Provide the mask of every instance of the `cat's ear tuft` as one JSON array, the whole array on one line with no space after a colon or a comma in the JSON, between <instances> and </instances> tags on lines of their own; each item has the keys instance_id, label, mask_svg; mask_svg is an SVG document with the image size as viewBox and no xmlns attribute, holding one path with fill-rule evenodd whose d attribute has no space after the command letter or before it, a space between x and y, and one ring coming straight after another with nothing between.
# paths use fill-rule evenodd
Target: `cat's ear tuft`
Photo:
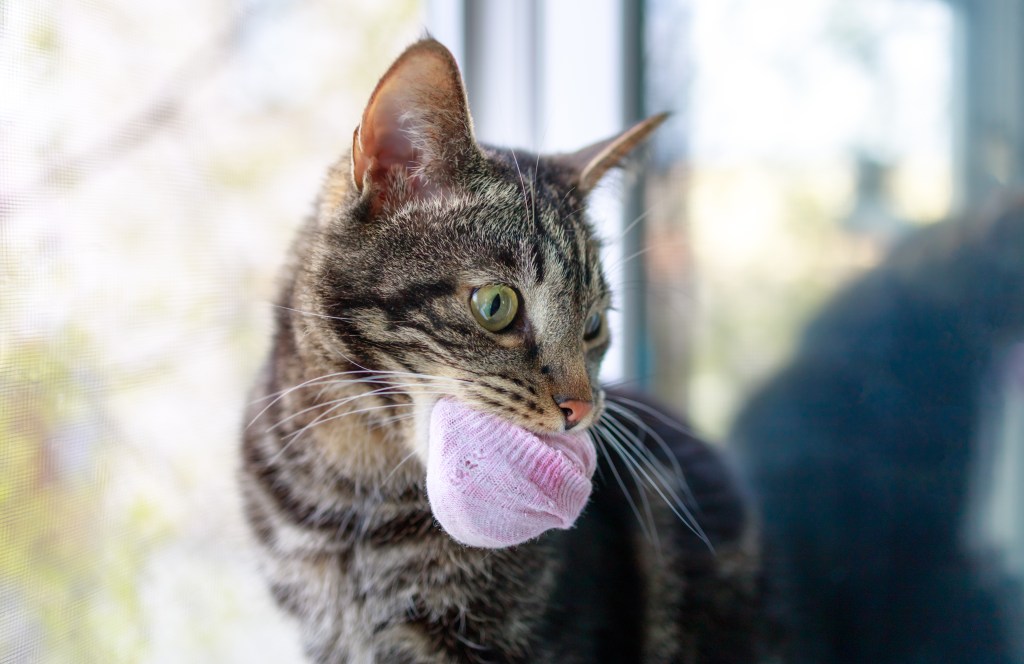
<instances>
[{"instance_id":1,"label":"cat's ear tuft","mask_svg":"<svg viewBox=\"0 0 1024 664\"><path fill-rule=\"evenodd\" d=\"M668 113L660 113L641 121L622 133L569 154L557 155L555 159L573 171L577 190L585 194L591 191L609 170L620 165L622 161L646 139L668 117Z\"/></svg>"},{"instance_id":2,"label":"cat's ear tuft","mask_svg":"<svg viewBox=\"0 0 1024 664\"><path fill-rule=\"evenodd\" d=\"M435 39L425 39L410 46L392 65L377 84L353 136L352 157L352 177L357 190L365 195L369 192L376 202L431 194L453 183L460 169L478 154L465 91L458 67L451 53Z\"/></svg>"}]
</instances>

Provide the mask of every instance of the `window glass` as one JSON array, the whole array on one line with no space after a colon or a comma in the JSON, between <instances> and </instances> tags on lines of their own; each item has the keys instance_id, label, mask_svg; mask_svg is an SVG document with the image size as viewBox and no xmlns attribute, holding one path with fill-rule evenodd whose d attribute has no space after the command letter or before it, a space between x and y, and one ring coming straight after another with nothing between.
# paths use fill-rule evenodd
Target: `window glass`
<instances>
[{"instance_id":1,"label":"window glass","mask_svg":"<svg viewBox=\"0 0 1024 664\"><path fill-rule=\"evenodd\" d=\"M1019 507L1024 476L1020 347L1024 337L1024 211L1019 198L1024 149L1020 63L1024 12L1018 3L947 2L940 0L797 0L780 4L745 0L651 0L646 30L650 108L678 111L655 147L655 164L647 178L648 320L653 341L652 388L687 412L701 431L732 448L760 516L769 576L779 593L772 601L794 628L790 662L1024 662L1024 535Z\"/></svg>"},{"instance_id":2,"label":"window glass","mask_svg":"<svg viewBox=\"0 0 1024 664\"><path fill-rule=\"evenodd\" d=\"M954 28L952 10L940 0L844 2L840 0L805 0L780 7L754 0L653 0L647 28L651 110L670 109L677 112L655 144L656 169L649 177L647 232L652 332L661 369L651 377L655 387L676 399L706 431L722 435L746 391L780 365L802 324L839 284L875 264L892 242L913 228L939 220L950 212L953 188L953 112L951 92ZM677 342L692 328L688 345Z\"/></svg>"}]
</instances>

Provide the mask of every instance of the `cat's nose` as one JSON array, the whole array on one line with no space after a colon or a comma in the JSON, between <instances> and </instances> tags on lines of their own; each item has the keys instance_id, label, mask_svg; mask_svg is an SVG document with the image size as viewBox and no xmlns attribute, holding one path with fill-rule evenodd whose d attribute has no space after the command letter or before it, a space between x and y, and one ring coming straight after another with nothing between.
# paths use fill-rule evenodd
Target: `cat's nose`
<instances>
[{"instance_id":1,"label":"cat's nose","mask_svg":"<svg viewBox=\"0 0 1024 664\"><path fill-rule=\"evenodd\" d=\"M593 402L568 398L561 398L555 397L555 401L562 413L565 420L565 427L567 430L572 428L587 416L593 409Z\"/></svg>"}]
</instances>

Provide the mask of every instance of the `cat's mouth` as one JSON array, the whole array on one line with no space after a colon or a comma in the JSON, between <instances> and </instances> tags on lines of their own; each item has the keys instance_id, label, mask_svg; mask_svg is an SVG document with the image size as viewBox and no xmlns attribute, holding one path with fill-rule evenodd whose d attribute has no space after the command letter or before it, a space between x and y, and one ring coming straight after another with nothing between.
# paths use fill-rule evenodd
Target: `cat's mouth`
<instances>
[{"instance_id":1,"label":"cat's mouth","mask_svg":"<svg viewBox=\"0 0 1024 664\"><path fill-rule=\"evenodd\" d=\"M438 401L431 411L427 471L427 491L434 515L446 531L456 540L472 546L500 548L516 545L538 536L550 528L571 528L591 494L591 478L596 466L596 452L590 437L584 432L538 434L493 415L475 410L454 399L446 398Z\"/></svg>"}]
</instances>

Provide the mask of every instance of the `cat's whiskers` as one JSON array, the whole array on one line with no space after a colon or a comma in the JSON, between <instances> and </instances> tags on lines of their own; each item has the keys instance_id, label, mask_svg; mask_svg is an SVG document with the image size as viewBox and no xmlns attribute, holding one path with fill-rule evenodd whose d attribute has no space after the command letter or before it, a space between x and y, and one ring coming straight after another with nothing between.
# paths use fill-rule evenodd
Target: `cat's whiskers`
<instances>
[{"instance_id":1,"label":"cat's whiskers","mask_svg":"<svg viewBox=\"0 0 1024 664\"><path fill-rule=\"evenodd\" d=\"M630 474L637 489L636 493L642 501L646 501L647 483L643 481L634 469L634 465L626 454L621 443L615 434L602 423L594 427L595 432L599 432L605 446L615 452L623 462L623 466ZM627 490L614 462L610 462L609 466L627 499L642 531L649 541L653 542L657 540L656 525L653 520L649 502L645 502L647 520L644 518L632 497L632 493Z\"/></svg>"},{"instance_id":2,"label":"cat's whiskers","mask_svg":"<svg viewBox=\"0 0 1024 664\"><path fill-rule=\"evenodd\" d=\"M269 404L262 409L248 424L246 428L251 427L264 413L289 394L295 391L334 377L347 374L353 372L335 372L307 380L299 384L254 400L251 404L257 404L261 401L272 399Z\"/></svg>"},{"instance_id":3,"label":"cat's whiskers","mask_svg":"<svg viewBox=\"0 0 1024 664\"><path fill-rule=\"evenodd\" d=\"M510 149L511 154L518 174L522 189L524 209L529 219L532 227L535 225L535 202L531 207L531 198L528 193L523 175L519 165L515 150L514 149Z\"/></svg>"},{"instance_id":4,"label":"cat's whiskers","mask_svg":"<svg viewBox=\"0 0 1024 664\"><path fill-rule=\"evenodd\" d=\"M623 268L632 261L658 248L656 245L650 245L633 253L626 257L619 260L605 269L608 274L614 274L615 270L619 270Z\"/></svg>"},{"instance_id":5,"label":"cat's whiskers","mask_svg":"<svg viewBox=\"0 0 1024 664\"><path fill-rule=\"evenodd\" d=\"M692 307L698 304L693 290L667 283L653 283L643 280L630 280L616 284L616 292L621 295L630 292L635 292L641 295L658 297L658 307L663 308L670 308L678 315L688 317L692 315Z\"/></svg>"},{"instance_id":6,"label":"cat's whiskers","mask_svg":"<svg viewBox=\"0 0 1024 664\"><path fill-rule=\"evenodd\" d=\"M626 418L643 431L645 436L649 436L660 448L670 463L676 481L695 510L699 511L699 507L686 479L677 456L666 442L663 437L630 410L615 402L613 398L608 398L605 403L607 410L605 416L611 419ZM644 451L647 459L653 463L661 464L660 460L655 457L654 453L642 444L638 447Z\"/></svg>"},{"instance_id":7,"label":"cat's whiskers","mask_svg":"<svg viewBox=\"0 0 1024 664\"><path fill-rule=\"evenodd\" d=\"M630 440L628 432L621 427L614 426L615 422L611 418L609 413L605 413L608 419L601 421L601 428L614 439L614 444L622 446L620 453L621 457L630 450L642 449L643 445ZM632 459L624 458L636 484L639 491L640 497L644 504L650 519L652 534L656 544L657 536L657 530L650 512L650 506L647 500L647 492L645 487L653 483L647 474L643 472L643 478L631 467L635 466L639 471L640 460L631 454ZM656 474L659 481L665 482L664 476L657 471L658 467L657 461L645 460L648 467Z\"/></svg>"},{"instance_id":8,"label":"cat's whiskers","mask_svg":"<svg viewBox=\"0 0 1024 664\"><path fill-rule=\"evenodd\" d=\"M286 395L292 391L340 376L357 375L373 378L380 376L401 376L423 378L430 380L442 380L466 383L470 381L453 377L439 376L414 372L361 369L334 372L313 378L296 385L266 395L252 401L251 405Z\"/></svg>"},{"instance_id":9,"label":"cat's whiskers","mask_svg":"<svg viewBox=\"0 0 1024 664\"><path fill-rule=\"evenodd\" d=\"M642 402L619 395L615 395L612 399L616 402L640 409L649 414L656 417L666 425L688 437L697 438L696 433L690 428L685 426L668 416Z\"/></svg>"},{"instance_id":10,"label":"cat's whiskers","mask_svg":"<svg viewBox=\"0 0 1024 664\"><path fill-rule=\"evenodd\" d=\"M615 479L627 501L645 537L652 542L656 541L657 537L654 533L653 515L649 511L649 503L646 504L649 523L645 521L630 492L620 474L615 463L609 458L609 466ZM605 430L601 423L597 423L588 432L594 434L592 438L595 443L599 443L606 457L609 456L607 448L615 449L610 439L610 433ZM637 476L630 470L639 494L643 495L643 488Z\"/></svg>"},{"instance_id":11,"label":"cat's whiskers","mask_svg":"<svg viewBox=\"0 0 1024 664\"><path fill-rule=\"evenodd\" d=\"M657 530L657 525L655 521L644 480L640 477L636 471L628 462L625 466L633 480L636 487L643 511L647 518L648 524L647 533L650 540L657 548L661 545ZM606 434L615 438L614 433L604 426L602 428ZM617 445L614 439L610 444L615 448Z\"/></svg>"},{"instance_id":12,"label":"cat's whiskers","mask_svg":"<svg viewBox=\"0 0 1024 664\"><path fill-rule=\"evenodd\" d=\"M384 371L376 370L366 367L337 348L337 344L335 344L334 352L335 352L344 360L350 364L369 374L374 374L387 373Z\"/></svg>"},{"instance_id":13,"label":"cat's whiskers","mask_svg":"<svg viewBox=\"0 0 1024 664\"><path fill-rule=\"evenodd\" d=\"M627 224L617 237L606 241L607 246L615 245L625 240L631 230L645 219L655 210L655 206L651 206Z\"/></svg>"},{"instance_id":14,"label":"cat's whiskers","mask_svg":"<svg viewBox=\"0 0 1024 664\"><path fill-rule=\"evenodd\" d=\"M395 423L416 418L416 413L407 413L381 418L379 418L377 422L371 425L368 425L368 430L375 430L390 426Z\"/></svg>"},{"instance_id":15,"label":"cat's whiskers","mask_svg":"<svg viewBox=\"0 0 1024 664\"><path fill-rule=\"evenodd\" d=\"M681 484L678 478L672 478L664 467L661 461L638 439L634 433L630 431L616 418L610 413L606 413L607 418L604 423L608 428L616 433L619 440L626 444L638 462L643 462L649 470L677 503L684 505L686 504L676 493L672 486L677 483Z\"/></svg>"},{"instance_id":16,"label":"cat's whiskers","mask_svg":"<svg viewBox=\"0 0 1024 664\"><path fill-rule=\"evenodd\" d=\"M287 437L296 437L308 430L323 423L356 414L384 408L413 407L416 402L392 404L371 408L366 408L353 411L348 411L328 417L333 412L345 405L360 398L393 394L414 394L418 396L453 396L452 391L441 389L432 390L420 389L411 392L408 385L385 388L348 397L340 400L299 430L288 435ZM389 388L393 391L382 391Z\"/></svg>"},{"instance_id":17,"label":"cat's whiskers","mask_svg":"<svg viewBox=\"0 0 1024 664\"><path fill-rule=\"evenodd\" d=\"M471 381L465 381L461 379L447 379L443 377L409 376L365 376L360 378L342 379L328 383L328 387L342 388L359 386L380 385L384 387L396 387L407 388L411 390L422 387L446 387L454 389L462 385L471 384ZM412 382L409 378L416 378L420 382ZM399 378L404 378L406 382L397 382Z\"/></svg>"},{"instance_id":18,"label":"cat's whiskers","mask_svg":"<svg viewBox=\"0 0 1024 664\"><path fill-rule=\"evenodd\" d=\"M406 403L402 404L385 404L348 411L327 417L323 416L306 425L301 429L284 437L295 440L305 432L317 426L321 426L331 421L335 421L343 418L365 413L388 409L411 408L417 405L413 403Z\"/></svg>"},{"instance_id":19,"label":"cat's whiskers","mask_svg":"<svg viewBox=\"0 0 1024 664\"><path fill-rule=\"evenodd\" d=\"M323 422L332 420L358 412L365 412L366 408L361 411L347 411L338 415L327 417L331 413L348 404L359 399L375 396L385 396L393 394L409 394L405 391L409 386L399 386L394 388L389 387L346 397L330 402L319 404L305 410L330 406L327 410L320 414L312 421L299 430L288 435L287 437L299 435L305 431ZM438 391L416 390L415 395L451 395L448 391ZM391 407L410 406L414 403L400 403L398 404L386 404Z\"/></svg>"},{"instance_id":20,"label":"cat's whiskers","mask_svg":"<svg viewBox=\"0 0 1024 664\"><path fill-rule=\"evenodd\" d=\"M402 394L402 389L410 386L406 385L387 385L372 390L351 395L347 395L328 401L317 401L312 405L295 412L288 416L283 418L266 430L272 431L287 423L293 419L311 411L330 406L332 410L358 399L373 396L397 394ZM325 387L321 392L331 387L336 387L336 383Z\"/></svg>"},{"instance_id":21,"label":"cat's whiskers","mask_svg":"<svg viewBox=\"0 0 1024 664\"><path fill-rule=\"evenodd\" d=\"M276 428L300 414L321 408L328 409L301 428L283 437L285 444L272 456L272 461L276 461L284 453L306 432L326 422L361 413L388 408L412 407L414 403L400 404L387 404L370 408L357 409L328 417L333 412L359 399L392 394L411 394L451 396L451 391L439 385L430 385L430 380L425 383L393 383L391 377L371 376L363 376L356 379L336 381L338 385L365 383L388 382L384 387L366 391L353 395L347 395L336 400L317 403L287 417L273 425L271 429ZM380 374L405 375L414 376L439 381L450 380L450 387L466 381L461 379L426 375L413 372L385 372ZM431 390L421 389L427 387L433 387L438 389ZM365 372L341 372L352 374Z\"/></svg>"},{"instance_id":22,"label":"cat's whiskers","mask_svg":"<svg viewBox=\"0 0 1024 664\"><path fill-rule=\"evenodd\" d=\"M315 426L319 426L329 421L356 414L373 411L391 408L410 407L415 404L388 404L350 411L324 419L318 418L300 429L281 438L286 442L269 460L270 463L275 463L292 445L298 441L302 434L306 432Z\"/></svg>"},{"instance_id":23,"label":"cat's whiskers","mask_svg":"<svg viewBox=\"0 0 1024 664\"><path fill-rule=\"evenodd\" d=\"M400 461L396 465L383 479L381 482L382 485L387 483L390 479L399 469L403 465L417 454L414 450L408 454Z\"/></svg>"},{"instance_id":24,"label":"cat's whiskers","mask_svg":"<svg viewBox=\"0 0 1024 664\"><path fill-rule=\"evenodd\" d=\"M606 434L609 444L616 450L627 465L631 466L645 478L649 487L654 490L681 522L689 528L709 549L714 550L711 543L691 510L675 491L659 469L660 463L655 459L645 459L640 451L643 447L642 443L618 421L610 418L601 423L601 430Z\"/></svg>"},{"instance_id":25,"label":"cat's whiskers","mask_svg":"<svg viewBox=\"0 0 1024 664\"><path fill-rule=\"evenodd\" d=\"M628 440L629 433L610 418L603 422L604 427L621 442L626 445L638 463L643 463L654 477L651 481L657 480L662 486L670 487L672 483L663 470L659 461L648 456L645 452L649 454L649 450L645 450L641 444ZM678 500L678 496L671 492L671 497Z\"/></svg>"},{"instance_id":26,"label":"cat's whiskers","mask_svg":"<svg viewBox=\"0 0 1024 664\"><path fill-rule=\"evenodd\" d=\"M273 307L301 315L305 316L314 317L332 320L337 320L345 322L355 322L357 319L350 318L317 313L302 310L278 304L274 304Z\"/></svg>"},{"instance_id":27,"label":"cat's whiskers","mask_svg":"<svg viewBox=\"0 0 1024 664\"><path fill-rule=\"evenodd\" d=\"M361 370L349 373L359 377L353 378L337 379L331 382L340 385L379 384L387 386L403 385L414 387L421 385L439 384L454 385L472 383L469 381L453 377L441 376L411 372L389 371L377 371L369 372ZM408 382L399 383L394 381L398 379L404 379ZM411 378L422 382L411 382Z\"/></svg>"},{"instance_id":28,"label":"cat's whiskers","mask_svg":"<svg viewBox=\"0 0 1024 664\"><path fill-rule=\"evenodd\" d=\"M257 421L271 408L283 398L297 390L319 385L323 382L327 382L328 386L349 383L366 383L385 382L392 376L396 377L419 378L429 384L433 382L446 382L453 385L472 383L463 379L412 372L359 369L332 373L310 379L299 384L254 400L253 405L268 399L273 399L247 424L246 428L250 427ZM346 380L336 380L339 376L359 375L360 379ZM322 395L324 390L322 388L317 398Z\"/></svg>"}]
</instances>

